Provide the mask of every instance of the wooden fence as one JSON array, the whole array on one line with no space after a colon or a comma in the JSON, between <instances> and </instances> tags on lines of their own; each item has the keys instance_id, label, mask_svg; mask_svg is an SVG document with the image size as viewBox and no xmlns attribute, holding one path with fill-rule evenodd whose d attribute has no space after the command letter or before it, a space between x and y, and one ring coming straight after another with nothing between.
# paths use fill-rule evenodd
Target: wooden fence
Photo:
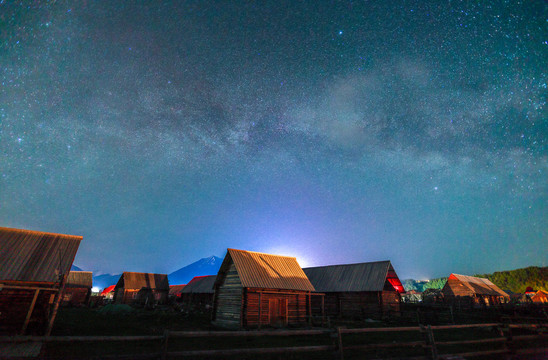
<instances>
[{"instance_id":1,"label":"wooden fence","mask_svg":"<svg viewBox=\"0 0 548 360\"><path fill-rule=\"evenodd\" d=\"M163 336L56 336L40 337L30 336L0 337L0 349L6 344L41 343L67 343L84 342L88 343L156 341L161 342L161 348L158 352L126 355L103 355L96 358L107 359L111 358L146 359L166 359L176 357L201 358L220 357L260 356L266 354L324 353L328 358L344 360L346 358L366 358L365 354L351 356L348 352L367 351L382 349L400 349L405 354L406 349L422 349L424 354L407 358L412 359L437 360L452 356L459 356L463 357L502 354L543 354L548 356L548 336L546 324L513 324L490 323L482 324L406 327L371 328L348 329L339 327L335 329L266 331L166 331ZM169 351L169 345L176 338L232 338L317 336L319 335L328 336L331 340L329 344L325 345L278 347L258 347L252 348ZM345 344L348 338L357 334L390 333L420 333L421 341L384 342L363 344ZM461 340L441 341L434 340L437 334L471 328L487 328L498 333L497 337ZM475 346L479 344L499 344L498 348L471 352L461 351L448 353L442 349L449 346ZM528 331L530 334L514 334L515 330ZM525 341L530 343L526 346L520 345ZM94 358L82 356L82 360ZM0 357L7 356L0 352ZM400 354L397 359L404 359Z\"/></svg>"}]
</instances>

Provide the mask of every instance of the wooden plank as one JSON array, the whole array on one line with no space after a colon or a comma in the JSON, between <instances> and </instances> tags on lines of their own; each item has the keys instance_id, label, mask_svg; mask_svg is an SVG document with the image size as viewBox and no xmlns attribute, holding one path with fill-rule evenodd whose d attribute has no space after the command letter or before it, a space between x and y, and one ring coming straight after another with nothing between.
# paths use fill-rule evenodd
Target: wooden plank
<instances>
[{"instance_id":1,"label":"wooden plank","mask_svg":"<svg viewBox=\"0 0 548 360\"><path fill-rule=\"evenodd\" d=\"M240 336L244 337L263 336L287 336L326 335L333 332L330 330L280 330L282 331L275 330L273 331L191 331L170 331L170 337L236 337Z\"/></svg>"},{"instance_id":2,"label":"wooden plank","mask_svg":"<svg viewBox=\"0 0 548 360\"><path fill-rule=\"evenodd\" d=\"M21 330L20 335L24 335L31 317L33 311L40 291L40 289L36 289L34 294L33 299L29 308L28 312Z\"/></svg>"},{"instance_id":3,"label":"wooden plank","mask_svg":"<svg viewBox=\"0 0 548 360\"><path fill-rule=\"evenodd\" d=\"M487 323L485 324L477 324L457 325L447 325L435 326L431 326L431 329L435 330L456 329L470 328L487 327L491 327L502 326L502 324L498 323Z\"/></svg>"},{"instance_id":4,"label":"wooden plank","mask_svg":"<svg viewBox=\"0 0 548 360\"><path fill-rule=\"evenodd\" d=\"M420 327L396 327L392 328L371 328L349 329L341 329L341 332L344 333L350 334L351 333L360 333L381 332L387 332L408 331L420 331Z\"/></svg>"},{"instance_id":5,"label":"wooden plank","mask_svg":"<svg viewBox=\"0 0 548 360\"><path fill-rule=\"evenodd\" d=\"M66 342L81 341L85 342L90 341L95 341L99 342L104 341L135 341L156 340L160 340L165 338L161 335L159 336L47 336L49 337L41 336L0 336L0 343L8 343L27 342L31 341L36 342Z\"/></svg>"},{"instance_id":6,"label":"wooden plank","mask_svg":"<svg viewBox=\"0 0 548 360\"><path fill-rule=\"evenodd\" d=\"M331 351L336 350L336 347L332 345L322 345L318 346L285 347L265 348L232 349L216 350L202 350L182 351L172 352L168 353L168 356L217 356L221 355L225 356L242 355L265 354L288 353L314 352L325 351Z\"/></svg>"},{"instance_id":7,"label":"wooden plank","mask_svg":"<svg viewBox=\"0 0 548 360\"><path fill-rule=\"evenodd\" d=\"M384 348L407 347L415 347L419 346L424 347L425 345L424 341L416 341L414 342L391 343L370 344L360 345L358 345L344 346L344 349L354 350L357 349L369 349Z\"/></svg>"},{"instance_id":8,"label":"wooden plank","mask_svg":"<svg viewBox=\"0 0 548 360\"><path fill-rule=\"evenodd\" d=\"M500 349L496 350L490 350L471 352L461 353L449 354L445 354L441 355L444 357L451 356L459 356L463 358L469 357L486 355L499 354L503 354L508 353L508 350L504 349Z\"/></svg>"},{"instance_id":9,"label":"wooden plank","mask_svg":"<svg viewBox=\"0 0 548 360\"><path fill-rule=\"evenodd\" d=\"M488 343L497 342L504 342L508 339L504 338L488 338L486 339L471 340L467 340L461 341L462 340L456 341L436 341L437 346L438 345L449 345L470 344Z\"/></svg>"}]
</instances>

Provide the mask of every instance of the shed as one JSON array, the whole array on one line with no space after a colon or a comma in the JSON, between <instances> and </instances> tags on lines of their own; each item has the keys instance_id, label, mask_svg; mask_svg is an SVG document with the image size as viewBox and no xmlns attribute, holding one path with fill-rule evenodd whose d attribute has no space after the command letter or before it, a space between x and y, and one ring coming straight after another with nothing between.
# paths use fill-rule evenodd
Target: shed
<instances>
[{"instance_id":1,"label":"shed","mask_svg":"<svg viewBox=\"0 0 548 360\"><path fill-rule=\"evenodd\" d=\"M56 315L63 289L82 238L77 236L0 227L0 334L7 335L22 335L26 334L49 335Z\"/></svg>"},{"instance_id":2,"label":"shed","mask_svg":"<svg viewBox=\"0 0 548 360\"><path fill-rule=\"evenodd\" d=\"M92 272L84 271L70 271L64 291L62 301L62 305L67 306L71 306L88 305L91 294L92 282Z\"/></svg>"},{"instance_id":3,"label":"shed","mask_svg":"<svg viewBox=\"0 0 548 360\"><path fill-rule=\"evenodd\" d=\"M214 291L213 289L216 277L216 275L209 275L205 276L196 276L181 290L181 301L186 309L194 311L199 310L199 311L210 310L212 306L213 302Z\"/></svg>"},{"instance_id":4,"label":"shed","mask_svg":"<svg viewBox=\"0 0 548 360\"><path fill-rule=\"evenodd\" d=\"M144 305L161 304L166 302L169 291L169 282L166 274L141 273L137 272L124 272L116 285L114 292L114 303L123 304L133 304Z\"/></svg>"},{"instance_id":5,"label":"shed","mask_svg":"<svg viewBox=\"0 0 548 360\"><path fill-rule=\"evenodd\" d=\"M401 298L399 294L405 291L390 261L373 262L312 267L303 269L308 278L317 291L325 293L325 313L329 316L356 318L377 318L390 314L399 314ZM320 305L317 300L313 304L314 313L320 312Z\"/></svg>"},{"instance_id":6,"label":"shed","mask_svg":"<svg viewBox=\"0 0 548 360\"><path fill-rule=\"evenodd\" d=\"M532 302L537 304L542 303L548 303L548 292L542 290L538 290L535 295L534 295L530 298Z\"/></svg>"},{"instance_id":7,"label":"shed","mask_svg":"<svg viewBox=\"0 0 548 360\"><path fill-rule=\"evenodd\" d=\"M177 299L181 297L182 290L183 290L186 285L187 284L183 284L179 285L170 285L169 288L169 292L168 296L173 299Z\"/></svg>"},{"instance_id":8,"label":"shed","mask_svg":"<svg viewBox=\"0 0 548 360\"><path fill-rule=\"evenodd\" d=\"M446 302L454 303L458 302L460 306L488 306L510 301L510 296L503 291L489 280L485 278L483 278L456 274L452 273L449 277L441 292Z\"/></svg>"},{"instance_id":9,"label":"shed","mask_svg":"<svg viewBox=\"0 0 548 360\"><path fill-rule=\"evenodd\" d=\"M232 249L228 249L217 276L214 286L215 291L212 318L214 324L224 327L241 328L261 327L262 325L281 326L306 324L310 317L310 307L311 295L315 290L298 263L295 257L291 257Z\"/></svg>"}]
</instances>

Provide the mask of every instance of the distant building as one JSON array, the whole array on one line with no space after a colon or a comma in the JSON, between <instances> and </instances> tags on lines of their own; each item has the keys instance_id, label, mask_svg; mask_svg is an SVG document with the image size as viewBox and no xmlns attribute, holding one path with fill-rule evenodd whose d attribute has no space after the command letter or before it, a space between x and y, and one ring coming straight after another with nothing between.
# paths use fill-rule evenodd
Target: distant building
<instances>
[{"instance_id":1,"label":"distant building","mask_svg":"<svg viewBox=\"0 0 548 360\"><path fill-rule=\"evenodd\" d=\"M114 292L116 285L111 285L106 288L100 293L100 296L104 297L105 300L113 300L114 296Z\"/></svg>"},{"instance_id":2,"label":"distant building","mask_svg":"<svg viewBox=\"0 0 548 360\"><path fill-rule=\"evenodd\" d=\"M260 327L266 325L274 326L299 325L306 324L309 319L311 298L315 290L294 257L281 256L241 250L228 249L216 279L213 309L213 323L222 327L245 328Z\"/></svg>"},{"instance_id":3,"label":"distant building","mask_svg":"<svg viewBox=\"0 0 548 360\"><path fill-rule=\"evenodd\" d=\"M214 289L213 291L216 275L208 275L206 276L195 276L181 291L181 301L185 309L192 311L209 311L212 307L213 303Z\"/></svg>"},{"instance_id":4,"label":"distant building","mask_svg":"<svg viewBox=\"0 0 548 360\"><path fill-rule=\"evenodd\" d=\"M446 302L457 303L461 306L469 306L473 307L482 306L490 306L510 301L510 296L503 291L489 280L484 278L455 274L451 274L441 292Z\"/></svg>"},{"instance_id":5,"label":"distant building","mask_svg":"<svg viewBox=\"0 0 548 360\"><path fill-rule=\"evenodd\" d=\"M533 303L548 303L548 292L542 290L538 290L535 295L531 296L531 298L530 298Z\"/></svg>"},{"instance_id":6,"label":"distant building","mask_svg":"<svg viewBox=\"0 0 548 360\"><path fill-rule=\"evenodd\" d=\"M176 300L180 298L181 296L182 291L186 285L187 284L184 284L180 285L170 285L169 288L169 295L168 293L169 298Z\"/></svg>"},{"instance_id":7,"label":"distant building","mask_svg":"<svg viewBox=\"0 0 548 360\"><path fill-rule=\"evenodd\" d=\"M66 285L63 293L62 304L64 306L72 306L87 305L89 302L91 294L92 282L92 272L84 271L70 271Z\"/></svg>"},{"instance_id":8,"label":"distant building","mask_svg":"<svg viewBox=\"0 0 548 360\"><path fill-rule=\"evenodd\" d=\"M49 335L61 298L61 290L65 285L73 262L82 238L77 236L0 227L0 335L22 335L26 334Z\"/></svg>"},{"instance_id":9,"label":"distant building","mask_svg":"<svg viewBox=\"0 0 548 360\"><path fill-rule=\"evenodd\" d=\"M135 272L124 272L116 285L114 292L114 303L123 304L132 304L145 305L162 304L166 302L169 291L169 282L166 274L139 273Z\"/></svg>"},{"instance_id":10,"label":"distant building","mask_svg":"<svg viewBox=\"0 0 548 360\"><path fill-rule=\"evenodd\" d=\"M388 315L398 315L400 310L401 294L404 290L403 286L389 260L376 262L324 266L307 268L303 269L308 278L317 291L325 294L325 312L327 316L352 318L378 318ZM313 304L314 313L319 313L321 306L317 298Z\"/></svg>"}]
</instances>

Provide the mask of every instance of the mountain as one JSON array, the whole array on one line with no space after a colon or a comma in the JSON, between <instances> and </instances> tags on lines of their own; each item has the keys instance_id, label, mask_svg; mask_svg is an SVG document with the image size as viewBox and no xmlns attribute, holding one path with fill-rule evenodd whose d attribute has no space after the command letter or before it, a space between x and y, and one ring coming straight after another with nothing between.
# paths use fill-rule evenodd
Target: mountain
<instances>
[{"instance_id":1,"label":"mountain","mask_svg":"<svg viewBox=\"0 0 548 360\"><path fill-rule=\"evenodd\" d=\"M530 267L507 271L495 272L492 274L474 275L476 276L486 278L488 279L500 288L504 290L509 290L515 293L524 293L527 287L531 287L535 290L541 290L548 291L548 267L540 267L532 266Z\"/></svg>"},{"instance_id":2,"label":"mountain","mask_svg":"<svg viewBox=\"0 0 548 360\"><path fill-rule=\"evenodd\" d=\"M441 289L444 285L447 280L447 276L442 278L438 278L429 280L421 280L407 279L402 281L403 286L406 291L415 290L415 291L422 292L428 289Z\"/></svg>"},{"instance_id":3,"label":"mountain","mask_svg":"<svg viewBox=\"0 0 548 360\"><path fill-rule=\"evenodd\" d=\"M103 275L93 276L93 286L98 288L103 289L111 285L115 285L118 281L121 275L122 274L117 274L113 275L109 274L101 274Z\"/></svg>"},{"instance_id":4,"label":"mountain","mask_svg":"<svg viewBox=\"0 0 548 360\"><path fill-rule=\"evenodd\" d=\"M192 278L196 276L211 275L216 275L222 263L223 259L215 256L211 256L206 258L203 258L195 262L180 269L175 271L168 275L170 285L183 284L187 284Z\"/></svg>"},{"instance_id":5,"label":"mountain","mask_svg":"<svg viewBox=\"0 0 548 360\"><path fill-rule=\"evenodd\" d=\"M70 271L83 271L82 269L77 266L73 264L71 267Z\"/></svg>"}]
</instances>

